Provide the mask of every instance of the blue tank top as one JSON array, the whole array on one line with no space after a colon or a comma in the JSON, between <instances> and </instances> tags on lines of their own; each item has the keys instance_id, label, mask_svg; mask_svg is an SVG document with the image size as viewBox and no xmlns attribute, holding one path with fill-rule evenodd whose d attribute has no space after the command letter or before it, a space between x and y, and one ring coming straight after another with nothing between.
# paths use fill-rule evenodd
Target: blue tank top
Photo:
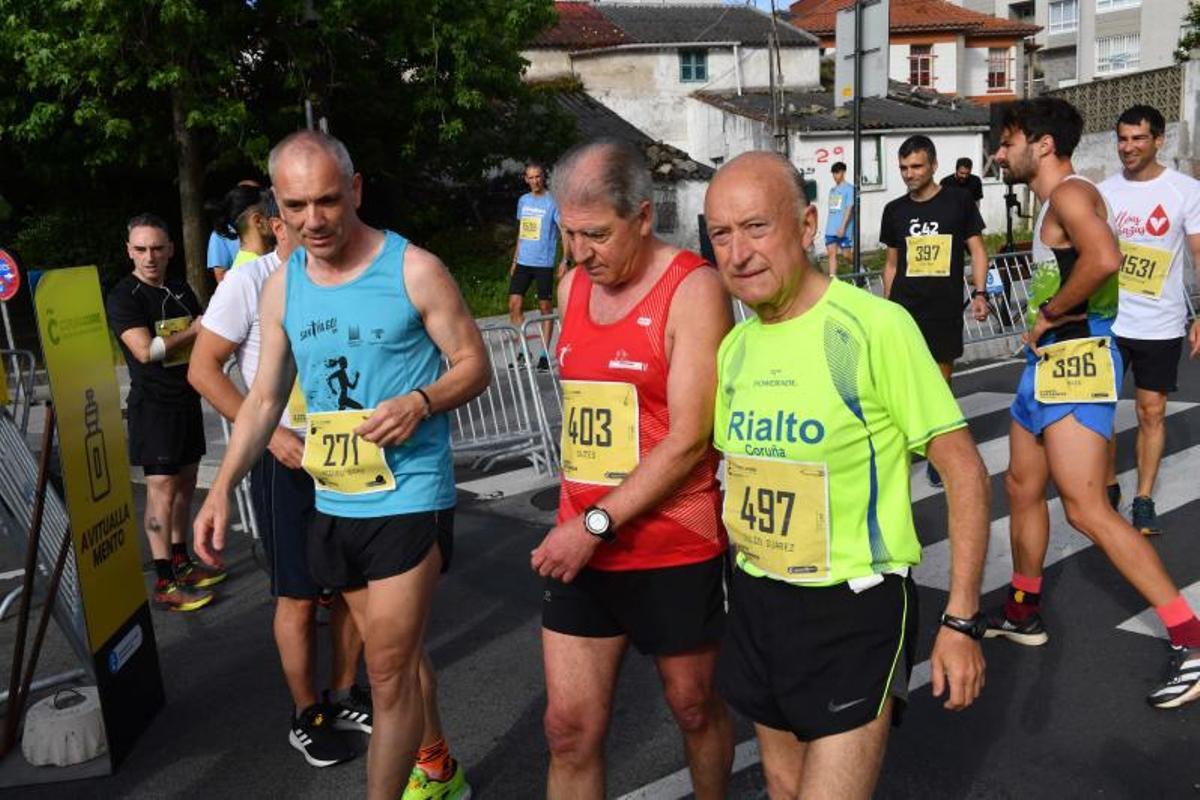
<instances>
[{"instance_id":1,"label":"blue tank top","mask_svg":"<svg viewBox=\"0 0 1200 800\"><path fill-rule=\"evenodd\" d=\"M357 278L337 286L319 286L307 278L305 249L297 249L288 261L283 325L290 342L309 411L317 412L373 408L385 400L405 394L435 381L441 372L441 356L407 294L402 271L408 240L387 230L382 251ZM456 496L447 416L440 413L421 423L405 444L384 450L396 482L396 491L357 495L318 491L315 496L317 509L331 516L365 518L437 510L453 507Z\"/></svg>"}]
</instances>

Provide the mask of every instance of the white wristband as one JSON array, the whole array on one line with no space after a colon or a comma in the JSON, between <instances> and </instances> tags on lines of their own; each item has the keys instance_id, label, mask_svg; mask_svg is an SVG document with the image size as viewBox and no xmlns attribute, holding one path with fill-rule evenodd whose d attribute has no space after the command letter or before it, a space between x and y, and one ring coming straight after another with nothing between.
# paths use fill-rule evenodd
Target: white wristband
<instances>
[{"instance_id":1,"label":"white wristband","mask_svg":"<svg viewBox=\"0 0 1200 800\"><path fill-rule=\"evenodd\" d=\"M152 339L149 348L149 358L151 362L156 362L163 361L166 356L166 345L165 340L161 337L157 336Z\"/></svg>"}]
</instances>

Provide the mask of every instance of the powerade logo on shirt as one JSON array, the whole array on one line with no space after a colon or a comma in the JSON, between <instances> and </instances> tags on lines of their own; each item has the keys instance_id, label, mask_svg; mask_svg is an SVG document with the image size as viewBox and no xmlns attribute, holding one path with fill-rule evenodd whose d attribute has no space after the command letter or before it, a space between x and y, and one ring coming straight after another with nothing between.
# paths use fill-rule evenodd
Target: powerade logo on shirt
<instances>
[{"instance_id":1,"label":"powerade logo on shirt","mask_svg":"<svg viewBox=\"0 0 1200 800\"><path fill-rule=\"evenodd\" d=\"M786 450L772 443L801 443L813 445L822 441L825 434L824 424L815 419L801 419L795 413L778 410L774 414L759 415L752 411L735 411L731 413L727 429L727 439L745 443L745 453L752 456L787 457Z\"/></svg>"}]
</instances>

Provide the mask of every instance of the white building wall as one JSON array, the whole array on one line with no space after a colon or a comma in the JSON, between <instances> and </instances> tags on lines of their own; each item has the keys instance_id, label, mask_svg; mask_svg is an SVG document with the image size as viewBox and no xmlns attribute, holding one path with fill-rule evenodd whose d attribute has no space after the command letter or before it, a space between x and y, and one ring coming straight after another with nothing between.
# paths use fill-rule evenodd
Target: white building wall
<instances>
[{"instance_id":1,"label":"white building wall","mask_svg":"<svg viewBox=\"0 0 1200 800\"><path fill-rule=\"evenodd\" d=\"M678 50L618 50L590 55L582 54L573 57L573 68L588 94L653 138L691 152L687 106L689 94L702 90L735 90L739 79L732 48L708 48L708 78L707 82L684 82L680 80ZM789 86L808 88L819 82L819 61L816 48L792 48L782 53L782 70ZM737 48L742 88L768 85L768 53L765 48Z\"/></svg>"},{"instance_id":2,"label":"white building wall","mask_svg":"<svg viewBox=\"0 0 1200 800\"><path fill-rule=\"evenodd\" d=\"M958 87L958 49L955 42L939 42L932 45L931 52L933 56L933 88L942 93L962 93ZM889 44L889 78L908 84L910 76L910 44Z\"/></svg>"},{"instance_id":3,"label":"white building wall","mask_svg":"<svg viewBox=\"0 0 1200 800\"><path fill-rule=\"evenodd\" d=\"M569 76L572 70L570 57L566 51L560 50L537 49L524 51L520 54L530 63L523 75L525 81L539 81L558 77Z\"/></svg>"},{"instance_id":4,"label":"white building wall","mask_svg":"<svg viewBox=\"0 0 1200 800\"><path fill-rule=\"evenodd\" d=\"M699 253L700 246L698 216L703 213L704 199L709 184L708 181L691 180L682 180L675 183L677 210L677 229L670 233L657 232L658 236L676 246L690 249Z\"/></svg>"}]
</instances>

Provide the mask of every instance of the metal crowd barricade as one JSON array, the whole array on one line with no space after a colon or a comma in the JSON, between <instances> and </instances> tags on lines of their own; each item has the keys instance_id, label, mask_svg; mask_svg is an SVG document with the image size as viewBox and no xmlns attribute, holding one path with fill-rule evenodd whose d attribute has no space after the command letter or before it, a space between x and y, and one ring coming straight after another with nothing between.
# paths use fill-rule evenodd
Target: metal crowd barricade
<instances>
[{"instance_id":1,"label":"metal crowd barricade","mask_svg":"<svg viewBox=\"0 0 1200 800\"><path fill-rule=\"evenodd\" d=\"M539 356L543 353L547 354L548 369L544 372L530 371L530 378L535 391L541 418L541 425L546 449L552 458L553 472L557 472L560 459L559 449L563 414L562 396L558 362L553 345L557 329L561 327L561 317L559 313L529 315L523 323L521 331L526 361L534 365L533 352L528 343L535 342L540 345ZM551 333L548 339L543 324L549 321ZM547 380L539 380L542 374ZM530 335L531 327L535 333Z\"/></svg>"},{"instance_id":2,"label":"metal crowd barricade","mask_svg":"<svg viewBox=\"0 0 1200 800\"><path fill-rule=\"evenodd\" d=\"M1028 251L993 255L989 261L989 276L987 286L987 299L992 310L987 319L981 322L976 320L970 310L970 298L974 287L969 269L964 272L964 343L969 344L1019 336L1026 331L1025 314L1030 302L1029 285L1032 278L1032 257Z\"/></svg>"},{"instance_id":3,"label":"metal crowd barricade","mask_svg":"<svg viewBox=\"0 0 1200 800\"><path fill-rule=\"evenodd\" d=\"M30 413L33 402L35 355L29 350L20 350L0 349L0 358L5 361L8 380L9 413L23 435L27 432Z\"/></svg>"},{"instance_id":4,"label":"metal crowd barricade","mask_svg":"<svg viewBox=\"0 0 1200 800\"><path fill-rule=\"evenodd\" d=\"M23 558L27 546L38 476L38 465L26 442L24 434L7 414L0 413L0 534L16 545L16 549ZM87 643L84 614L80 592L77 568L74 558L67 558L53 609L53 618L82 664L91 665L92 659ZM51 482L46 484L42 526L38 547L35 587L44 593L64 539L71 535L66 507ZM0 605L0 620L19 592L14 590Z\"/></svg>"},{"instance_id":5,"label":"metal crowd barricade","mask_svg":"<svg viewBox=\"0 0 1200 800\"><path fill-rule=\"evenodd\" d=\"M521 332L511 324L495 324L479 328L491 363L491 382L482 394L451 412L451 447L456 454L472 457L472 467L487 470L503 458L528 458L538 472L553 472L557 462L545 433L543 412L533 363L529 360ZM517 355L524 357L524 365Z\"/></svg>"},{"instance_id":6,"label":"metal crowd barricade","mask_svg":"<svg viewBox=\"0 0 1200 800\"><path fill-rule=\"evenodd\" d=\"M235 488L233 494L237 517L229 526L230 530L250 534L252 541L252 557L265 569L264 555L261 551L261 539L254 508L249 475L246 475ZM224 441L227 447L231 436L231 426L227 419L218 412ZM222 369L232 379L235 374L236 358L230 358Z\"/></svg>"}]
</instances>

